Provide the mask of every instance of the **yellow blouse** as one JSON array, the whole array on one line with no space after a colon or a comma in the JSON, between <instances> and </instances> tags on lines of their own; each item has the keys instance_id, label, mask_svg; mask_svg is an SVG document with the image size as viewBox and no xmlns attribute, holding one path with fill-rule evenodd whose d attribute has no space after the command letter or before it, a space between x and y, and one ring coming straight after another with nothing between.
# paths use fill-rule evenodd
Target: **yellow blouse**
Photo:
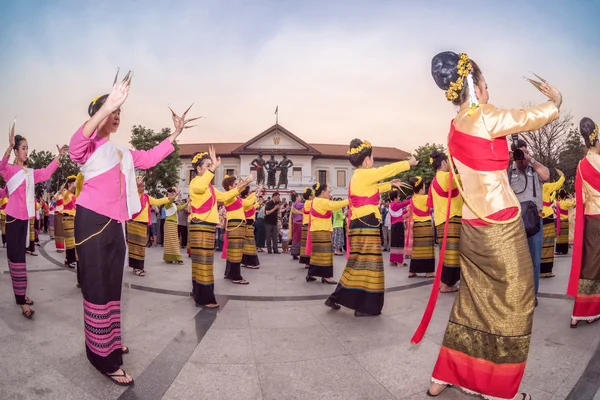
<instances>
[{"instance_id":1,"label":"yellow blouse","mask_svg":"<svg viewBox=\"0 0 600 400\"><path fill-rule=\"evenodd\" d=\"M391 190L391 185L389 182L379 183L378 182L385 179L393 177L400 173L410 169L410 165L408 161L401 161L376 168L359 168L354 171L350 184L350 190L352 195L364 197L370 197L377 193L384 193ZM381 220L381 214L378 206L369 204L360 207L352 208L352 220L364 217L370 214L374 214L377 218Z\"/></svg>"},{"instance_id":2,"label":"yellow blouse","mask_svg":"<svg viewBox=\"0 0 600 400\"><path fill-rule=\"evenodd\" d=\"M557 201L557 205L560 209L564 210L568 210L574 207L575 207L575 200L573 199L565 199L563 200L559 200ZM560 217L561 221L569 221L569 217L567 213L566 215L561 214Z\"/></svg>"},{"instance_id":3,"label":"yellow blouse","mask_svg":"<svg viewBox=\"0 0 600 400\"><path fill-rule=\"evenodd\" d=\"M309 222L309 217L311 205L313 200L307 200L304 202L304 206L303 222L302 220L303 225L307 225Z\"/></svg>"},{"instance_id":4,"label":"yellow blouse","mask_svg":"<svg viewBox=\"0 0 600 400\"><path fill-rule=\"evenodd\" d=\"M509 110L499 109L490 104L483 105L475 110L473 115L469 116L466 109L459 112L454 121L455 128L462 133L482 139L491 140L520 132L536 130L555 120L559 117L559 111L554 102L549 101L543 104L525 109L515 109ZM475 208L480 215L487 216L512 207L518 207L519 201L510 186L506 169L502 169L495 171L483 171L472 169L454 158L462 183L464 191L471 206ZM464 219L478 219L477 215L465 204L462 215Z\"/></svg>"},{"instance_id":5,"label":"yellow blouse","mask_svg":"<svg viewBox=\"0 0 600 400\"><path fill-rule=\"evenodd\" d=\"M585 179L583 179L583 201L585 205L585 215L600 215L600 193L596 190L590 185L585 182ZM600 155L596 154L592 152L588 152L586 156L585 156L590 163L594 168L600 172Z\"/></svg>"},{"instance_id":6,"label":"yellow blouse","mask_svg":"<svg viewBox=\"0 0 600 400\"><path fill-rule=\"evenodd\" d=\"M554 211L552 207L552 202L555 200L553 194L560 189L563 185L565 181L564 175L562 176L555 182L544 183L542 187L542 196L543 204L542 217L547 218L553 215Z\"/></svg>"},{"instance_id":7,"label":"yellow blouse","mask_svg":"<svg viewBox=\"0 0 600 400\"><path fill-rule=\"evenodd\" d=\"M432 198L434 214L434 220L436 227L446 222L446 215L448 199L439 195L432 185L430 188L432 194ZM463 201L462 196L459 194L451 199L449 218L462 216ZM440 187L447 192L449 185L449 172L441 171L436 172L436 179ZM452 189L457 191L457 185L455 180L453 178Z\"/></svg>"},{"instance_id":8,"label":"yellow blouse","mask_svg":"<svg viewBox=\"0 0 600 400\"><path fill-rule=\"evenodd\" d=\"M209 201L212 205L209 211L200 214L192 212L190 215L191 219L198 219L205 222L218 224L219 222L217 202L227 202L239 195L239 190L234 188L226 192L222 192L214 188L214 191L216 199L212 198L211 192L209 189L209 185L214 176L214 174L210 171L206 171L203 175L194 177L190 183L189 190L192 207L198 208L206 202Z\"/></svg>"},{"instance_id":9,"label":"yellow blouse","mask_svg":"<svg viewBox=\"0 0 600 400\"><path fill-rule=\"evenodd\" d=\"M172 201L167 197L165 197L160 199L156 199L148 195L149 202L146 203L143 208L140 212L138 216L133 219L133 221L145 223L148 223L149 207L152 206L158 206L165 205ZM143 194L139 194L140 197Z\"/></svg>"},{"instance_id":10,"label":"yellow blouse","mask_svg":"<svg viewBox=\"0 0 600 400\"><path fill-rule=\"evenodd\" d=\"M65 190L63 194L63 208L62 212L64 215L75 216L76 212L75 208L69 210L65 209L64 210L64 206L68 205L69 203L73 201L73 203L76 199L75 195L70 191L69 190Z\"/></svg>"},{"instance_id":11,"label":"yellow blouse","mask_svg":"<svg viewBox=\"0 0 600 400\"><path fill-rule=\"evenodd\" d=\"M227 216L227 220L231 221L235 220L239 220L246 221L244 210L248 210L254 206L256 199L255 193L251 193L246 199L242 199L242 207L238 209L231 211L226 212ZM225 207L229 206L237 200L237 196L224 202Z\"/></svg>"},{"instance_id":12,"label":"yellow blouse","mask_svg":"<svg viewBox=\"0 0 600 400\"><path fill-rule=\"evenodd\" d=\"M324 214L329 211L335 211L344 207L348 205L348 200L334 201L319 197L315 197L312 202L312 206L316 212L320 214ZM320 218L313 215L311 219L311 226L310 231L333 231L332 222L332 217L326 218Z\"/></svg>"},{"instance_id":13,"label":"yellow blouse","mask_svg":"<svg viewBox=\"0 0 600 400\"><path fill-rule=\"evenodd\" d=\"M253 192L244 199L242 199L243 211L246 212L254 208L255 210L259 208L260 205L257 202L256 192ZM255 218L255 215L254 218L250 218L251 220Z\"/></svg>"},{"instance_id":14,"label":"yellow blouse","mask_svg":"<svg viewBox=\"0 0 600 400\"><path fill-rule=\"evenodd\" d=\"M413 221L418 222L424 222L431 221L431 217L430 212L427 206L427 195L421 194L415 194L412 198L412 203L419 211L427 213L428 216L423 217L416 214L414 208L412 213Z\"/></svg>"},{"instance_id":15,"label":"yellow blouse","mask_svg":"<svg viewBox=\"0 0 600 400\"><path fill-rule=\"evenodd\" d=\"M4 216L6 215L5 211L5 207L7 203L8 203L8 197L3 197L0 201L0 206L4 206L4 208L1 208L0 210L0 214Z\"/></svg>"}]
</instances>

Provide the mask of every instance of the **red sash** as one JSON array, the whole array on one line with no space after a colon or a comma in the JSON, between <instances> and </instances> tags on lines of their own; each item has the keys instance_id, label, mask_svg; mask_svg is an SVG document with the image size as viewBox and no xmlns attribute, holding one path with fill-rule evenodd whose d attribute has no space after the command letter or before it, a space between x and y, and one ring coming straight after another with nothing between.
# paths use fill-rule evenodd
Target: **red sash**
<instances>
[{"instance_id":1,"label":"red sash","mask_svg":"<svg viewBox=\"0 0 600 400\"><path fill-rule=\"evenodd\" d=\"M141 207L140 211L132 216L132 220L133 220L139 216L149 202L148 196L145 192L140 195L140 199ZM67 206L68 205L65 205L65 210Z\"/></svg>"},{"instance_id":2,"label":"red sash","mask_svg":"<svg viewBox=\"0 0 600 400\"><path fill-rule=\"evenodd\" d=\"M70 201L68 203L64 204L63 210L67 211L74 210L75 208L75 199L73 196Z\"/></svg>"},{"instance_id":3,"label":"red sash","mask_svg":"<svg viewBox=\"0 0 600 400\"><path fill-rule=\"evenodd\" d=\"M434 208L433 201L433 191L434 189L437 195L443 198L448 198L448 191L444 190L439 183L436 176L434 177L428 191L427 207L430 209ZM451 191L451 197L457 197L460 193L457 187ZM449 187L453 184L449 181Z\"/></svg>"},{"instance_id":4,"label":"red sash","mask_svg":"<svg viewBox=\"0 0 600 400\"><path fill-rule=\"evenodd\" d=\"M332 212L327 210L325 214L322 214L316 211L313 206L314 200L311 204L309 219L307 236L305 252L307 256L312 254L312 243L310 230L312 222L312 217L319 218L323 219L332 218Z\"/></svg>"},{"instance_id":5,"label":"red sash","mask_svg":"<svg viewBox=\"0 0 600 400\"><path fill-rule=\"evenodd\" d=\"M243 206L242 199L238 196L232 203L224 207L227 212L232 212L241 209ZM227 257L228 236L227 233L227 224L225 224L225 230L223 247L222 254L222 259L226 259Z\"/></svg>"},{"instance_id":6,"label":"red sash","mask_svg":"<svg viewBox=\"0 0 600 400\"><path fill-rule=\"evenodd\" d=\"M582 261L585 220L585 206L583 200L583 187L584 181L594 189L600 192L600 173L585 157L579 164L577 172L575 185L576 197L576 211L572 262L571 271L567 292L567 296L574 297L577 295Z\"/></svg>"},{"instance_id":7,"label":"red sash","mask_svg":"<svg viewBox=\"0 0 600 400\"><path fill-rule=\"evenodd\" d=\"M208 188L210 192L210 195L208 199L202 204L198 207L191 206L192 213L195 214L203 214L208 212L211 210L215 203L216 199L215 191L213 186L209 184Z\"/></svg>"},{"instance_id":8,"label":"red sash","mask_svg":"<svg viewBox=\"0 0 600 400\"><path fill-rule=\"evenodd\" d=\"M372 196L358 196L351 193L350 183L349 182L348 191L348 195L349 203L347 219L346 240L346 259L348 259L350 254L350 249L349 230L351 221L352 213L352 209L367 205L371 205L378 206L380 194L378 190Z\"/></svg>"},{"instance_id":9,"label":"red sash","mask_svg":"<svg viewBox=\"0 0 600 400\"><path fill-rule=\"evenodd\" d=\"M415 204L413 200L413 198L411 198L411 208L413 212L414 215L421 217L427 217L431 215L429 211L429 210L424 211L418 208ZM450 198L449 194L447 197Z\"/></svg>"},{"instance_id":10,"label":"red sash","mask_svg":"<svg viewBox=\"0 0 600 400\"><path fill-rule=\"evenodd\" d=\"M509 156L507 140L503 137L490 140L477 137L472 135L468 135L455 129L453 121L452 120L449 136L449 150L453 157L468 167L475 170L482 171L492 171L507 170L509 163Z\"/></svg>"},{"instance_id":11,"label":"red sash","mask_svg":"<svg viewBox=\"0 0 600 400\"><path fill-rule=\"evenodd\" d=\"M254 219L256 212L256 210L253 205L249 210L245 210L244 213L246 220Z\"/></svg>"},{"instance_id":12,"label":"red sash","mask_svg":"<svg viewBox=\"0 0 600 400\"><path fill-rule=\"evenodd\" d=\"M550 202L543 201L543 206L547 207L551 207L552 205L552 203Z\"/></svg>"}]
</instances>

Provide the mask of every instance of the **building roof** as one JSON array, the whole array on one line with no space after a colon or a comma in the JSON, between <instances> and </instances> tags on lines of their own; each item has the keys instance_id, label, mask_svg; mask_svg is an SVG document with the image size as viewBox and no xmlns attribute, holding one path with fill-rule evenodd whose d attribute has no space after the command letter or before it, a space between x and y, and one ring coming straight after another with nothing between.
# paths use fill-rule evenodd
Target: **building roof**
<instances>
[{"instance_id":1,"label":"building roof","mask_svg":"<svg viewBox=\"0 0 600 400\"><path fill-rule=\"evenodd\" d=\"M288 155L305 155L312 156L316 158L347 158L348 144L311 144L305 142L280 125L276 124L244 143L239 142L225 143L209 143L179 144L180 156L186 158L191 157L197 152L203 152L208 151L208 147L212 144L217 154L222 157L238 157L242 154L255 154L256 150L246 149L252 144L269 134L276 131L289 137L303 146L306 150L284 150ZM375 146L375 159L383 161L394 161L405 159L410 156L410 153L393 147L385 147ZM278 154L282 151L275 148L273 149L266 149L262 151L266 154L272 151Z\"/></svg>"}]
</instances>

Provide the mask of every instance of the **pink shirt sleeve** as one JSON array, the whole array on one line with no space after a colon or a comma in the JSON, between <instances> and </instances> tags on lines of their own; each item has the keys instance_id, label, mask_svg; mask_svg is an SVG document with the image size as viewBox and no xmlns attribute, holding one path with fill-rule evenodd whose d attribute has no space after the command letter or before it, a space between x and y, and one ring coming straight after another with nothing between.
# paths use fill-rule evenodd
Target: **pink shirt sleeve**
<instances>
[{"instance_id":1,"label":"pink shirt sleeve","mask_svg":"<svg viewBox=\"0 0 600 400\"><path fill-rule=\"evenodd\" d=\"M50 179L50 178L57 168L58 168L59 164L55 158L46 168L34 170L34 182L37 183L44 182Z\"/></svg>"},{"instance_id":2,"label":"pink shirt sleeve","mask_svg":"<svg viewBox=\"0 0 600 400\"><path fill-rule=\"evenodd\" d=\"M75 132L70 141L69 148L69 154L71 159L75 162L80 164L84 164L93 153L95 150L95 146L92 145L98 131L94 131L92 135L88 138L84 136L83 131L83 125Z\"/></svg>"},{"instance_id":3,"label":"pink shirt sleeve","mask_svg":"<svg viewBox=\"0 0 600 400\"><path fill-rule=\"evenodd\" d=\"M152 149L148 150L130 150L132 155L135 168L140 169L147 169L152 168L174 151L174 147L168 138L162 142L158 145Z\"/></svg>"},{"instance_id":4,"label":"pink shirt sleeve","mask_svg":"<svg viewBox=\"0 0 600 400\"><path fill-rule=\"evenodd\" d=\"M5 155L4 155L0 161L0 171L4 171L6 168L8 164L9 156Z\"/></svg>"}]
</instances>

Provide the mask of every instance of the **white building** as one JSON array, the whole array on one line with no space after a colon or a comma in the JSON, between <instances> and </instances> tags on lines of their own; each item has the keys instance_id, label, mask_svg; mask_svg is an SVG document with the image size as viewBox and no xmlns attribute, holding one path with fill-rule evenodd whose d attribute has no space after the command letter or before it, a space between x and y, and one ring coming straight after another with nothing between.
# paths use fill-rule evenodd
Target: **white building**
<instances>
[{"instance_id":1,"label":"white building","mask_svg":"<svg viewBox=\"0 0 600 400\"><path fill-rule=\"evenodd\" d=\"M354 169L347 159L348 144L311 144L307 143L280 125L276 124L244 143L225 143L221 142L189 144L178 144L182 163L180 173L182 194L187 195L190 181L194 176L191 160L195 153L208 151L208 146L213 145L217 154L221 159L221 165L215 173L214 185L222 189L221 181L225 175L245 176L252 174L256 177L256 169L249 164L262 152L265 162L269 159L271 153L275 154L275 158L278 162L282 159L281 155L285 153L294 164L288 171L288 187L277 189L286 198L291 191L302 192L306 186L311 186L317 181L332 185L332 197L347 198L348 184ZM397 148L387 147L381 147L374 145L375 167L408 158L410 154ZM276 190L266 190L266 196ZM279 181L279 170L275 178Z\"/></svg>"}]
</instances>

